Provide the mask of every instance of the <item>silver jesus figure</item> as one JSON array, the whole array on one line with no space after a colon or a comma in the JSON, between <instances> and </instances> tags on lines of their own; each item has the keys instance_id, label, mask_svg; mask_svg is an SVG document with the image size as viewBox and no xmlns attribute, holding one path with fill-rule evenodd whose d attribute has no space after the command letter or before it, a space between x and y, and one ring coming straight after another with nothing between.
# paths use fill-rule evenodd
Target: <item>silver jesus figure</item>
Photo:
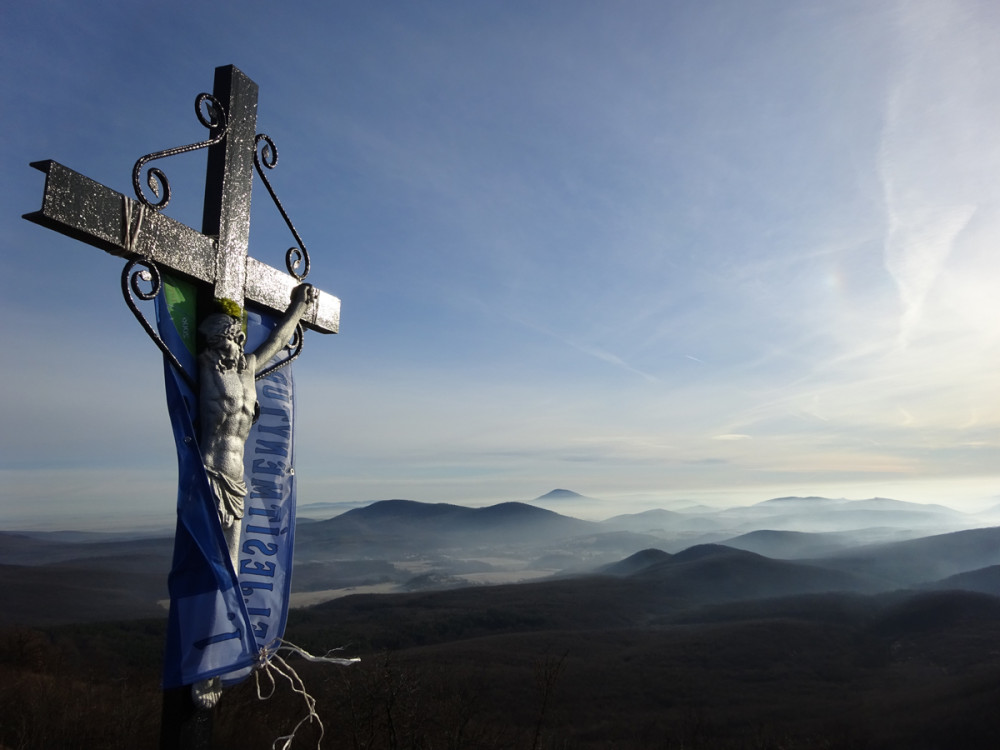
<instances>
[{"instance_id":1,"label":"silver jesus figure","mask_svg":"<svg viewBox=\"0 0 1000 750\"><path fill-rule=\"evenodd\" d=\"M310 284L301 284L293 290L291 303L280 323L253 353L245 353L244 348L246 339L240 318L223 313L209 315L198 328L205 338L205 345L199 357L200 415L200 444L203 462L209 478L233 567L237 568L241 527L247 490L244 480L244 450L253 422L256 403L256 376L258 369L289 343L300 320L320 294ZM222 686L217 676L192 685L192 697L202 708L212 708L221 696Z\"/></svg>"},{"instance_id":2,"label":"silver jesus figure","mask_svg":"<svg viewBox=\"0 0 1000 750\"><path fill-rule=\"evenodd\" d=\"M309 284L301 284L294 289L291 303L280 323L253 353L244 352L245 337L240 319L221 312L207 316L199 328L207 341L199 358L200 402L200 445L204 464L216 499L218 512L234 569L237 564L239 539L247 490L244 480L244 448L252 426L256 403L255 377L258 370L289 343L299 321L318 296L318 291Z\"/></svg>"}]
</instances>

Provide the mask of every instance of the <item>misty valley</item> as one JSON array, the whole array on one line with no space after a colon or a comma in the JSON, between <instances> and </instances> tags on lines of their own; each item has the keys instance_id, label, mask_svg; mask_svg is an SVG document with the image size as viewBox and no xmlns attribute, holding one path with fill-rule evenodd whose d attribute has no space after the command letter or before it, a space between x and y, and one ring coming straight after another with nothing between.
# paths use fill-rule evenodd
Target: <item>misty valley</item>
<instances>
[{"instance_id":1,"label":"misty valley","mask_svg":"<svg viewBox=\"0 0 1000 750\"><path fill-rule=\"evenodd\" d=\"M402 500L381 501L322 519L324 505L300 507L288 640L318 655L335 648L362 661L348 668L296 661L326 726L323 748L992 748L1000 741L1000 510L968 515L946 507L885 499L778 498L730 510L699 507L621 515L594 523L540 507L573 507L577 493L558 489L532 501L479 508ZM160 707L159 679L172 540L123 534L0 532L0 574L5 605L0 614L0 689L3 693L2 747L156 747ZM261 703L252 678L228 691L216 712L216 747L265 748L297 722L302 704L288 689ZM303 748L316 745L309 725L300 733Z\"/></svg>"}]
</instances>

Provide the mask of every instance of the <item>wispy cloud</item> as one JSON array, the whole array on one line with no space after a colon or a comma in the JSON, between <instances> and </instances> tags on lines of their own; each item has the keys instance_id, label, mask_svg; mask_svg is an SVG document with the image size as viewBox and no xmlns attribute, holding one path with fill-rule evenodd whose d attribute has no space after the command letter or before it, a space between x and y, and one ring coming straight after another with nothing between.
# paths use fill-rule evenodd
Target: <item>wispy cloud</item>
<instances>
[{"instance_id":1,"label":"wispy cloud","mask_svg":"<svg viewBox=\"0 0 1000 750\"><path fill-rule=\"evenodd\" d=\"M932 184L923 193L912 185L905 189L897 183L898 168L890 154L895 147L891 121L895 117L890 113L880 161L880 171L883 180L887 218L887 230L885 240L885 266L898 287L901 309L899 328L899 342L902 347L909 344L922 320L926 300L940 276L960 234L968 225L977 209L976 205L940 205L937 201L951 197L937 192Z\"/></svg>"},{"instance_id":2,"label":"wispy cloud","mask_svg":"<svg viewBox=\"0 0 1000 750\"><path fill-rule=\"evenodd\" d=\"M994 29L970 11L970 5L911 2L896 4L896 63L884 106L884 118L878 164L885 207L884 265L898 288L900 311L898 343L907 347L928 325L930 299L957 291L941 284L959 247L968 252L967 231L974 222L991 220L980 215L981 211L997 212L996 170L1000 167L1000 143L983 126L997 116L997 82L985 73L1000 60L995 52ZM961 306L961 297L952 300ZM942 306L934 304L936 314Z\"/></svg>"}]
</instances>

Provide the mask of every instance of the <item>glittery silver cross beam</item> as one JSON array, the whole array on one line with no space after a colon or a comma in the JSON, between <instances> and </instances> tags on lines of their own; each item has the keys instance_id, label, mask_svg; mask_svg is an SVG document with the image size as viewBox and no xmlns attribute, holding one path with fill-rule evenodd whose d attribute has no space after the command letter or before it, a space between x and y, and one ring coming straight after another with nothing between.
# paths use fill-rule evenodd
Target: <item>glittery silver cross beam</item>
<instances>
[{"instance_id":1,"label":"glittery silver cross beam","mask_svg":"<svg viewBox=\"0 0 1000 750\"><path fill-rule=\"evenodd\" d=\"M275 165L277 152L269 136L256 134L257 85L233 65L215 69L214 95L203 94L195 101L199 119L211 130L209 141L147 155L136 163L133 178L137 199L132 199L51 160L31 164L46 174L42 209L24 218L114 254L181 275L212 286L214 297L230 299L242 306L248 301L282 314L288 307L292 289L308 274L308 254L262 170ZM202 232L197 231L159 212L169 200L169 185L161 169L149 168L146 182L160 200L152 201L141 191L141 173L149 161L204 147L209 148ZM248 256L251 191L255 167L298 243L286 257L287 273ZM306 328L325 333L336 333L339 327L340 299L322 292L301 321Z\"/></svg>"}]
</instances>

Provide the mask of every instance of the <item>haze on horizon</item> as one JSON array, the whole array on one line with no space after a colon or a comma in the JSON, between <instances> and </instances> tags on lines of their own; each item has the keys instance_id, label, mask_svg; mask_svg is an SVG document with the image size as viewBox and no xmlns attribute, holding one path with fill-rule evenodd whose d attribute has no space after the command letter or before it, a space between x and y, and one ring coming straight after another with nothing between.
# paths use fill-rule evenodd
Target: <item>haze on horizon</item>
<instances>
[{"instance_id":1,"label":"haze on horizon","mask_svg":"<svg viewBox=\"0 0 1000 750\"><path fill-rule=\"evenodd\" d=\"M835 2L552 2L297 4L277 10L256 0L234 9L184 2L149 8L118 0L79 4L52 0L8 9L0 53L6 65L4 125L0 299L6 387L0 390L0 517L61 526L115 526L171 516L177 475L158 355L119 297L119 260L19 218L39 207L43 179L27 162L50 158L126 194L139 156L204 137L191 106L219 65L236 64L261 86L257 128L275 138L282 160L270 178L313 256L309 281L344 300L341 334L310 338L297 366L299 502L367 502L395 497L472 505L529 500L559 486L608 501L608 514L693 502L725 506L785 495L880 496L976 511L997 502L1000 350L1000 138L995 129L1000 107L1000 8L986 1ZM204 156L186 155L163 162L176 195L167 214L199 227ZM276 266L292 240L258 185L250 253Z\"/></svg>"}]
</instances>

